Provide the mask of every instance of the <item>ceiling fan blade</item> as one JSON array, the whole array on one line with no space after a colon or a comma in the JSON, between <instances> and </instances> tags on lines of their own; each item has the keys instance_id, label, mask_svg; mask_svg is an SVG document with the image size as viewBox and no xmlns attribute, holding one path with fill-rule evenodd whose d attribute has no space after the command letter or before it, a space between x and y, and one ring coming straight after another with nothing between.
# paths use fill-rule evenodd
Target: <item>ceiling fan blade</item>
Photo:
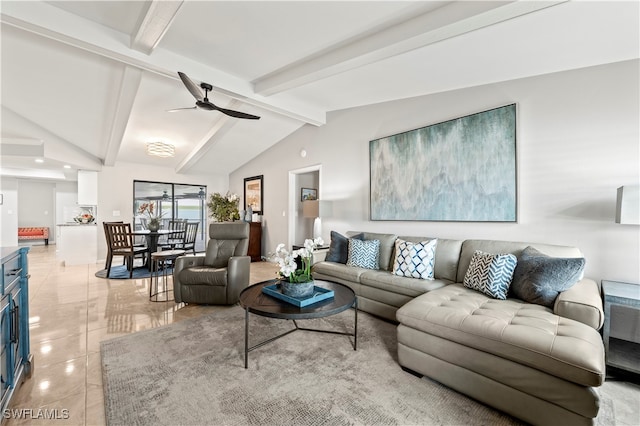
<instances>
[{"instance_id":1,"label":"ceiling fan blade","mask_svg":"<svg viewBox=\"0 0 640 426\"><path fill-rule=\"evenodd\" d=\"M216 106L215 109L216 109L221 112L232 117L246 119L256 119L254 120L260 119L260 117L246 113L241 112L222 108Z\"/></svg>"},{"instance_id":2,"label":"ceiling fan blade","mask_svg":"<svg viewBox=\"0 0 640 426\"><path fill-rule=\"evenodd\" d=\"M168 110L165 111L170 112L175 112L185 110L190 110L197 109L197 107L195 106L192 107L176 108Z\"/></svg>"},{"instance_id":3,"label":"ceiling fan blade","mask_svg":"<svg viewBox=\"0 0 640 426\"><path fill-rule=\"evenodd\" d=\"M204 95L198 85L197 85L185 74L179 71L178 74L183 83L191 94L196 98L194 99L201 101L204 99Z\"/></svg>"}]
</instances>

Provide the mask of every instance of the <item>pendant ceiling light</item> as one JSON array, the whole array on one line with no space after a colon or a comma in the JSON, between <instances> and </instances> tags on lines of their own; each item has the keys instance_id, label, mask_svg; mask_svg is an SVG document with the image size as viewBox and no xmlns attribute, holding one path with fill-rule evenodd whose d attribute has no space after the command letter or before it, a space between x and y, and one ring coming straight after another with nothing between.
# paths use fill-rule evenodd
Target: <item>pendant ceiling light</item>
<instances>
[{"instance_id":1,"label":"pendant ceiling light","mask_svg":"<svg viewBox=\"0 0 640 426\"><path fill-rule=\"evenodd\" d=\"M198 193L198 197L201 198L205 198L205 194L206 195L204 190L203 187L200 187L200 189Z\"/></svg>"},{"instance_id":2,"label":"pendant ceiling light","mask_svg":"<svg viewBox=\"0 0 640 426\"><path fill-rule=\"evenodd\" d=\"M169 199L170 198L166 190L164 191L163 192L162 199L165 200Z\"/></svg>"},{"instance_id":3,"label":"pendant ceiling light","mask_svg":"<svg viewBox=\"0 0 640 426\"><path fill-rule=\"evenodd\" d=\"M175 146L171 144L160 141L155 142L151 142L147 143L147 154L152 156L163 157L173 157L175 154Z\"/></svg>"}]
</instances>

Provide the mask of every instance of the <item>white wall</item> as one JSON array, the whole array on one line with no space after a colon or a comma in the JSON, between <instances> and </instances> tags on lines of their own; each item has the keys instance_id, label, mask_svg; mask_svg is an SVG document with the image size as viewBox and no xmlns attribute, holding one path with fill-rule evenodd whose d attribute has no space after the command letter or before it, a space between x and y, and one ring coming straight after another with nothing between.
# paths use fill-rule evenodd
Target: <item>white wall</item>
<instances>
[{"instance_id":1,"label":"white wall","mask_svg":"<svg viewBox=\"0 0 640 426\"><path fill-rule=\"evenodd\" d=\"M56 221L55 192L56 183L33 180L18 179L18 227L49 227L49 242L55 241ZM39 245L44 244L44 240L28 240L23 242L30 245L37 244Z\"/></svg>"},{"instance_id":2,"label":"white wall","mask_svg":"<svg viewBox=\"0 0 640 426\"><path fill-rule=\"evenodd\" d=\"M120 221L131 222L133 218L133 180L140 180L178 183L187 184L206 185L208 195L216 192L225 193L228 189L228 176L216 175L191 175L177 174L172 170L165 167L156 167L130 163L119 163L114 167L104 167L98 176L98 259L103 260L106 255L106 244L101 223L107 221ZM119 217L115 215L116 211L120 213ZM241 190L236 193L242 194ZM242 181L239 187L242 188Z\"/></svg>"},{"instance_id":3,"label":"white wall","mask_svg":"<svg viewBox=\"0 0 640 426\"><path fill-rule=\"evenodd\" d=\"M597 280L604 279L639 282L640 227L614 224L616 188L622 185L638 184L640 180L639 165L640 156L639 61L631 61L471 88L334 112L328 115L327 124L321 127L305 126L232 174L229 179L232 190L241 190L244 177L264 174L264 252L272 251L277 244L288 240L287 218L282 215L287 206L288 170L322 163L322 199L333 201L333 217L323 219L323 238L329 242L329 231L364 230L408 235L463 239L477 238L535 242L578 246L587 258L586 275ZM511 103L517 103L518 223L404 222L369 221L369 141L374 139ZM308 156L301 158L299 153L304 147Z\"/></svg>"},{"instance_id":4,"label":"white wall","mask_svg":"<svg viewBox=\"0 0 640 426\"><path fill-rule=\"evenodd\" d=\"M81 213L81 209L78 205L78 183L74 181L72 182L60 182L56 183L56 224L61 224L72 221L74 217Z\"/></svg>"},{"instance_id":5,"label":"white wall","mask_svg":"<svg viewBox=\"0 0 640 426\"><path fill-rule=\"evenodd\" d=\"M0 190L3 200L0 206L0 246L5 247L14 247L18 245L18 238L17 234L18 222L18 188L17 179L14 178L2 177L0 181Z\"/></svg>"}]
</instances>

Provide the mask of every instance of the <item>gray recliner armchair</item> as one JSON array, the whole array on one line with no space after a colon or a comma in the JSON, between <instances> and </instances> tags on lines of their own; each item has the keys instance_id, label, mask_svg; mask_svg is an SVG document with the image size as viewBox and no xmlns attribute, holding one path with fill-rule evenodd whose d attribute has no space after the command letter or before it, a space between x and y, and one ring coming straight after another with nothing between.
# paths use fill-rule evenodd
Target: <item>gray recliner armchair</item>
<instances>
[{"instance_id":1,"label":"gray recliner armchair","mask_svg":"<svg viewBox=\"0 0 640 426\"><path fill-rule=\"evenodd\" d=\"M241 291L249 285L250 268L251 258L247 256L250 225L245 222L234 222L232 223L212 223L209 227L209 238L205 255L189 256L181 256L176 260L173 275L175 303L218 304L230 305L237 302Z\"/></svg>"}]
</instances>

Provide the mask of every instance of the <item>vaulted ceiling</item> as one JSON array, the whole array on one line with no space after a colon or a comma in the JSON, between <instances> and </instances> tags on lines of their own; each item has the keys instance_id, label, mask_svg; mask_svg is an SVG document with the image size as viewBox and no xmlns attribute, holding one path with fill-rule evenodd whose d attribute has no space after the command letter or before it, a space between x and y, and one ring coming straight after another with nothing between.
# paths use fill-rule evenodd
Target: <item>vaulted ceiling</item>
<instances>
[{"instance_id":1,"label":"vaulted ceiling","mask_svg":"<svg viewBox=\"0 0 640 426\"><path fill-rule=\"evenodd\" d=\"M97 170L123 162L163 166L185 174L228 174L303 125L323 126L327 112L375 103L630 59L639 58L639 2L483 1L353 1L49 1L1 1L1 133L2 175L75 180L75 169ZM195 101L178 77L177 70L213 86L210 100L221 107L259 115L261 120L234 119L216 111L194 110L166 112L174 108L194 106ZM176 145L176 155L170 159L147 156L146 143L160 140Z\"/></svg>"}]
</instances>

